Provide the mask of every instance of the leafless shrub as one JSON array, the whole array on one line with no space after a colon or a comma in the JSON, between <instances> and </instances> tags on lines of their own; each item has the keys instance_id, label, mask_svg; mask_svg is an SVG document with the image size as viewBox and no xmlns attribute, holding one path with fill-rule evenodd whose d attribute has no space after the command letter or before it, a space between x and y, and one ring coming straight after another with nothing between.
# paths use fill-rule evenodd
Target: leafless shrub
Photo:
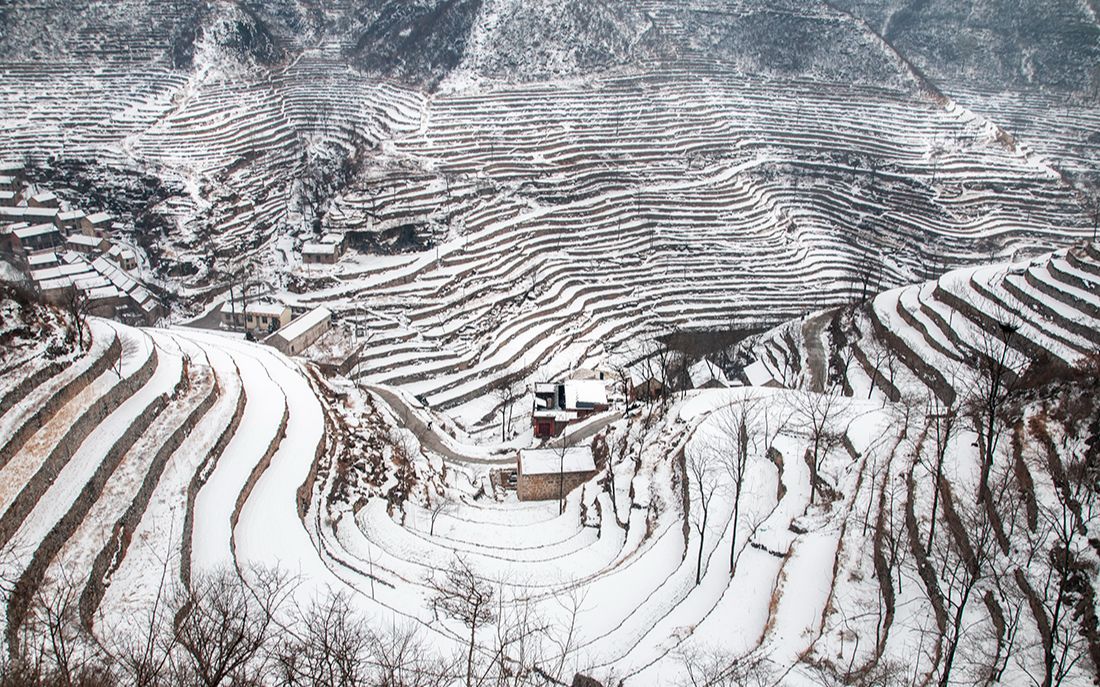
<instances>
[{"instance_id":1,"label":"leafless shrub","mask_svg":"<svg viewBox=\"0 0 1100 687\"><path fill-rule=\"evenodd\" d=\"M291 627L277 643L273 653L276 677L279 685L285 687L329 687L366 685L368 673L368 651L371 645L370 634L354 614L347 597L342 594L336 594L314 604L294 617Z\"/></svg>"},{"instance_id":2,"label":"leafless shrub","mask_svg":"<svg viewBox=\"0 0 1100 687\"><path fill-rule=\"evenodd\" d=\"M767 657L754 654L741 657L732 656L726 651L711 647L684 648L679 652L678 657L686 675L678 683L679 687L763 687L773 683L775 677L775 666Z\"/></svg>"},{"instance_id":3,"label":"leafless shrub","mask_svg":"<svg viewBox=\"0 0 1100 687\"><path fill-rule=\"evenodd\" d=\"M445 616L459 621L469 629L469 635L466 650L465 673L465 682L467 687L472 687L475 683L475 652L478 648L477 637L478 629L496 620L498 614L494 603L495 589L476 575L465 560L456 556L442 573L432 577L429 583L434 593L432 606L437 615L441 613Z\"/></svg>"},{"instance_id":4,"label":"leafless shrub","mask_svg":"<svg viewBox=\"0 0 1100 687\"><path fill-rule=\"evenodd\" d=\"M255 681L262 675L265 661L264 649L274 630L275 616L286 604L292 587L288 578L279 571L252 569L253 582L247 587L230 569L196 577L190 590L184 591L176 618L176 632L177 640L187 659L183 669L193 681L206 687L217 687L224 684Z\"/></svg>"}]
</instances>

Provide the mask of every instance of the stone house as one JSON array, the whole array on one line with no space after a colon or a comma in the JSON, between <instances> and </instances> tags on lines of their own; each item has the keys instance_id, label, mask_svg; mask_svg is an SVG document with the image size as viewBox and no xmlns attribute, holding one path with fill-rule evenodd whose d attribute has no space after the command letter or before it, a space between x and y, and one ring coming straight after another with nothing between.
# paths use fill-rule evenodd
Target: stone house
<instances>
[{"instance_id":1,"label":"stone house","mask_svg":"<svg viewBox=\"0 0 1100 687\"><path fill-rule=\"evenodd\" d=\"M107 251L109 244L106 239L80 234L74 234L66 238L65 247L70 250L88 255L94 255Z\"/></svg>"},{"instance_id":2,"label":"stone house","mask_svg":"<svg viewBox=\"0 0 1100 687\"><path fill-rule=\"evenodd\" d=\"M53 224L39 224L13 230L10 235L11 249L18 255L25 255L33 252L56 248L62 244L63 238L61 234Z\"/></svg>"},{"instance_id":3,"label":"stone house","mask_svg":"<svg viewBox=\"0 0 1100 687\"><path fill-rule=\"evenodd\" d=\"M51 192L46 191L36 194L28 199L27 203L29 207L36 208L59 208L60 204L58 198Z\"/></svg>"},{"instance_id":4,"label":"stone house","mask_svg":"<svg viewBox=\"0 0 1100 687\"><path fill-rule=\"evenodd\" d=\"M80 225L82 233L91 236L96 236L105 237L107 234L114 220L113 216L105 212L99 212L84 217L80 219Z\"/></svg>"},{"instance_id":5,"label":"stone house","mask_svg":"<svg viewBox=\"0 0 1100 687\"><path fill-rule=\"evenodd\" d=\"M518 498L523 501L544 500L553 500L562 497L594 477L597 472L590 447L570 447L568 448L526 449L520 451L517 460L517 479L516 488Z\"/></svg>"}]
</instances>

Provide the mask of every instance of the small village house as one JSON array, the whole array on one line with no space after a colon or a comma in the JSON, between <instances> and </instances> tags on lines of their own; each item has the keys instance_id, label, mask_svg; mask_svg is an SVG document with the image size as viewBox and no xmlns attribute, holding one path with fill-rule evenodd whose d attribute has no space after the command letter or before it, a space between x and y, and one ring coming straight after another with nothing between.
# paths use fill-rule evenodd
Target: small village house
<instances>
[{"instance_id":1,"label":"small village house","mask_svg":"<svg viewBox=\"0 0 1100 687\"><path fill-rule=\"evenodd\" d=\"M659 398L665 393L666 383L655 375L638 370L627 371L627 395L630 402L643 401L651 401Z\"/></svg>"},{"instance_id":2,"label":"small village house","mask_svg":"<svg viewBox=\"0 0 1100 687\"><path fill-rule=\"evenodd\" d=\"M517 460L517 479L516 488L518 498L523 501L546 500L558 499L594 477L596 473L596 469L592 452L589 447L570 447L566 448L526 449L520 451Z\"/></svg>"},{"instance_id":3,"label":"small village house","mask_svg":"<svg viewBox=\"0 0 1100 687\"><path fill-rule=\"evenodd\" d=\"M303 260L304 264L336 264L345 252L345 245L343 236L336 234L326 234L318 241L304 244L302 251Z\"/></svg>"},{"instance_id":4,"label":"small village house","mask_svg":"<svg viewBox=\"0 0 1100 687\"><path fill-rule=\"evenodd\" d=\"M318 307L295 319L267 338L264 342L287 355L297 355L310 346L330 328L332 315L331 311L323 307Z\"/></svg>"},{"instance_id":5,"label":"small village house","mask_svg":"<svg viewBox=\"0 0 1100 687\"><path fill-rule=\"evenodd\" d=\"M60 203L57 197L51 192L41 192L30 197L27 202L28 206L34 208L60 208Z\"/></svg>"},{"instance_id":6,"label":"small village house","mask_svg":"<svg viewBox=\"0 0 1100 687\"><path fill-rule=\"evenodd\" d=\"M290 323L292 318L292 312L290 308L281 304L263 303L246 303L239 301L235 303L227 302L223 304L220 310L222 325L229 329L242 330L256 334L265 334L274 332Z\"/></svg>"},{"instance_id":7,"label":"small village house","mask_svg":"<svg viewBox=\"0 0 1100 687\"><path fill-rule=\"evenodd\" d=\"M535 385L532 418L535 437L546 438L560 435L568 424L586 418L594 413L607 411L608 404L605 381L598 379L575 380L559 383L540 383Z\"/></svg>"},{"instance_id":8,"label":"small village house","mask_svg":"<svg viewBox=\"0 0 1100 687\"><path fill-rule=\"evenodd\" d=\"M107 257L122 269L127 270L132 270L138 268L138 263L136 255L133 250L117 245L113 245L107 244L111 246L107 252Z\"/></svg>"},{"instance_id":9,"label":"small village house","mask_svg":"<svg viewBox=\"0 0 1100 687\"><path fill-rule=\"evenodd\" d=\"M13 230L10 235L11 249L18 255L26 255L33 252L52 249L62 245L63 237L54 224L38 224Z\"/></svg>"},{"instance_id":10,"label":"small village house","mask_svg":"<svg viewBox=\"0 0 1100 687\"><path fill-rule=\"evenodd\" d=\"M336 264L340 258L341 254L337 246L333 244L315 243L308 243L303 246L302 253L303 264Z\"/></svg>"},{"instance_id":11,"label":"small village house","mask_svg":"<svg viewBox=\"0 0 1100 687\"><path fill-rule=\"evenodd\" d=\"M113 216L105 212L99 212L83 217L80 221L80 226L82 233L91 236L96 236L105 237L107 234L114 220Z\"/></svg>"},{"instance_id":12,"label":"small village house","mask_svg":"<svg viewBox=\"0 0 1100 687\"><path fill-rule=\"evenodd\" d=\"M742 375L748 386L780 388L784 386L761 360L756 360L743 368Z\"/></svg>"},{"instance_id":13,"label":"small village house","mask_svg":"<svg viewBox=\"0 0 1100 687\"><path fill-rule=\"evenodd\" d=\"M59 213L57 208L7 207L0 206L0 224L5 223L11 223L26 222L31 225L46 223L54 223L56 217Z\"/></svg>"},{"instance_id":14,"label":"small village house","mask_svg":"<svg viewBox=\"0 0 1100 687\"><path fill-rule=\"evenodd\" d=\"M18 202L18 196L14 191L6 190L0 190L0 206L5 207L14 207Z\"/></svg>"},{"instance_id":15,"label":"small village house","mask_svg":"<svg viewBox=\"0 0 1100 687\"><path fill-rule=\"evenodd\" d=\"M88 255L97 255L107 250L110 244L106 239L80 234L73 234L68 237L65 242L65 248L77 252Z\"/></svg>"},{"instance_id":16,"label":"small village house","mask_svg":"<svg viewBox=\"0 0 1100 687\"><path fill-rule=\"evenodd\" d=\"M48 251L30 255L26 257L27 270L34 271L52 268L60 266L60 261L56 252L52 251Z\"/></svg>"},{"instance_id":17,"label":"small village house","mask_svg":"<svg viewBox=\"0 0 1100 687\"><path fill-rule=\"evenodd\" d=\"M728 388L730 384L725 374L720 367L706 358L702 358L687 370L693 389L721 389Z\"/></svg>"},{"instance_id":18,"label":"small village house","mask_svg":"<svg viewBox=\"0 0 1100 687\"><path fill-rule=\"evenodd\" d=\"M59 229L73 231L79 231L81 221L85 216L85 212L78 210L72 210L59 212L54 219L54 223Z\"/></svg>"}]
</instances>

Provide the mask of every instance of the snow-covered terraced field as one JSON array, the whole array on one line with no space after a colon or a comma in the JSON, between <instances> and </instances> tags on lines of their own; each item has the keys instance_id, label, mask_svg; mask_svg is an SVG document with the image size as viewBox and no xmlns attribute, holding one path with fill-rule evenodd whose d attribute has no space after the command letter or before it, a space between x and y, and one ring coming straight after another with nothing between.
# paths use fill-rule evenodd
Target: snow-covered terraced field
<instances>
[{"instance_id":1,"label":"snow-covered terraced field","mask_svg":"<svg viewBox=\"0 0 1100 687\"><path fill-rule=\"evenodd\" d=\"M324 304L344 317L372 314L363 382L400 386L450 413L475 439L491 436L485 394L504 379L530 379L598 362L625 343L676 329L770 326L811 309L845 302L868 282L878 289L937 276L947 269L1055 249L1092 231L1075 181L1095 166L1091 111L1033 97L1025 102L968 91L955 100L931 97L906 79L870 86L809 79L745 76L701 57L608 72L587 79L523 84L456 83L430 94L360 75L343 63L343 47L325 42L272 69L234 63L219 53L200 50L194 70L1 64L0 113L13 124L0 132L5 148L34 160L56 153L127 169L154 170L174 194L160 207L178 226L165 257L181 267L182 295L198 300L214 298L226 285L209 271L231 272L296 305ZM398 259L359 255L337 267L302 266L298 251L312 235L311 216L324 228L354 236L412 227L422 250ZM1032 142L1029 117L1037 110L1056 113L1060 138ZM688 30L656 3L651 17L676 33Z\"/></svg>"},{"instance_id":2,"label":"snow-covered terraced field","mask_svg":"<svg viewBox=\"0 0 1100 687\"><path fill-rule=\"evenodd\" d=\"M340 590L373 626L409 624L444 652L464 645L467 628L433 606L439 572L460 559L478 583L497 590L499 622L513 613L535 612L555 638L568 629L569 643L540 646L542 661L635 685L674 684L708 655L755 665L779 681L808 685L830 671L880 670L908 657L914 673L933 676L944 669L943 649L956 640L947 613L958 600L952 582L920 561L945 555L930 524L944 518L939 537L960 536L954 522L969 505L966 495L989 476L1026 469L999 458L983 469L984 435L958 426L949 460L937 451L942 421L972 400L989 363L999 361L1012 384L1024 379L1023 364L1075 366L1096 350L1100 259L1095 245L1082 245L1026 262L951 271L932 282L884 292L842 315L795 322L761 337L756 350L793 389L746 388L690 392L615 420L591 442L600 464L597 477L570 493L565 502L520 502L489 487L485 466L431 453L426 437L379 397L347 384L339 388L270 348L195 329L137 329L93 319L90 349L69 368L46 377L0 415L0 427L30 427L3 435L0 577L14 584L3 612L8 644L17 641L37 598L78 593L80 623L106 641L163 596L165 588L228 569L248 584L262 584L262 570L276 568L295 576L294 596L303 603ZM993 598L967 612L974 628L1006 612L1011 598ZM1026 489L1045 490L1046 469L1031 465ZM727 467L741 436L747 442L743 472ZM931 489L923 476L939 455L942 486ZM1019 439L992 445L997 454L1019 451ZM921 607L942 614L938 633ZM493 644L486 624L478 652ZM1047 430L1033 423L1026 431L1041 439Z\"/></svg>"},{"instance_id":3,"label":"snow-covered terraced field","mask_svg":"<svg viewBox=\"0 0 1100 687\"><path fill-rule=\"evenodd\" d=\"M706 450L709 412L745 394L703 396L669 409L669 420L642 432L622 422L613 429L640 452L638 464L621 454L614 466L620 486L613 493L592 482L571 495L561 515L556 504L479 501L461 496L437 519L415 500L395 504L377 496L365 501L329 498L339 473L331 467L351 446L331 434L341 425L330 397L305 369L267 348L193 330L139 330L93 319L91 348L74 369L87 370L68 401L49 404L41 423L4 464L3 577L16 585L3 611L8 643L16 642L36 597L78 592L81 623L106 639L163 595L164 586L229 567L248 580L254 570L274 566L300 576L303 599L332 588L349 591L364 614L380 622L401 618L420 623L444 646L461 636L461 627L432 622L430 580L443 562L461 555L482 580L508 589L510 605L534 604L554 622L565 622L562 596L574 598L579 641L589 647L583 666L638 674L654 669L673 648L668 639L707 617L731 594L752 593L756 607L747 637L758 634L781 570L778 560L730 580L723 547L731 526L729 504L716 507L705 530L702 587L694 585L696 532L685 537L681 496L671 485L684 481L683 464ZM753 493L752 516L740 520L738 556L756 557L756 542L770 554L800 547L799 539L781 534L806 508L809 496L806 474L794 465L777 474L774 463L755 455L746 493ZM5 421L27 412L25 405L59 392L72 373L59 373L3 413ZM785 455L797 455L805 441L795 433L778 439L774 448ZM85 417L73 422L68 415L83 408ZM762 395L780 403L784 391ZM384 423L361 430L382 432ZM745 651L760 643L746 640Z\"/></svg>"},{"instance_id":4,"label":"snow-covered terraced field","mask_svg":"<svg viewBox=\"0 0 1100 687\"><path fill-rule=\"evenodd\" d=\"M1049 255L1018 262L950 271L934 281L909 285L881 293L854 310L839 310L831 315L827 341L807 341L789 324L764 335L755 352L776 378L794 387L809 382L811 349L830 349L828 369L821 372L842 384L848 393L869 398L919 397L929 392L949 406L973 391L981 376L979 361L994 359L1012 380L1030 368L1033 375L1052 366L1076 366L1100 347L1097 320L1100 312L1100 251L1095 243L1084 243ZM783 351L779 357L770 351Z\"/></svg>"}]
</instances>

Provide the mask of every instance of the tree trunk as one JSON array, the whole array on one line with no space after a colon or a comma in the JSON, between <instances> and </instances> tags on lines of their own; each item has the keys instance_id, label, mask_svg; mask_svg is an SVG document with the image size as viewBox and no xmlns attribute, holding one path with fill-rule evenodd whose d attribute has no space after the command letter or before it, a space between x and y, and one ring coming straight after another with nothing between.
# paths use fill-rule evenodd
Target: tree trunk
<instances>
[{"instance_id":1,"label":"tree trunk","mask_svg":"<svg viewBox=\"0 0 1100 687\"><path fill-rule=\"evenodd\" d=\"M739 517L739 503L742 487L742 481L739 476L735 488L735 495L732 519L732 534L730 550L730 576L733 577L736 561L736 554L737 532Z\"/></svg>"}]
</instances>

